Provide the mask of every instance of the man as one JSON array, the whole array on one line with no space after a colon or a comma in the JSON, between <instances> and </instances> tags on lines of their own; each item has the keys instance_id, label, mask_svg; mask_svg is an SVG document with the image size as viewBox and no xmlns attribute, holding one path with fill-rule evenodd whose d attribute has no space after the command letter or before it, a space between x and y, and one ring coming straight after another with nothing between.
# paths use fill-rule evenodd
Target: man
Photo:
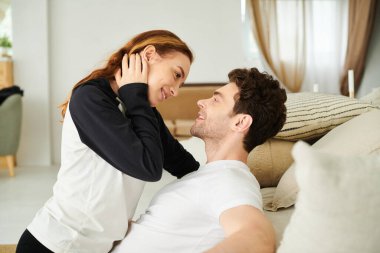
<instances>
[{"instance_id":1,"label":"man","mask_svg":"<svg viewBox=\"0 0 380 253\"><path fill-rule=\"evenodd\" d=\"M248 154L254 147L261 144L274 135L282 128L286 118L286 92L280 88L279 83L266 73L261 73L255 68L251 69L235 69L228 74L230 83L216 90L211 98L198 101L200 110L191 131L192 135L200 138L204 141L207 158L207 163L197 171L189 174L184 177L169 184L159 191L150 204L145 214L132 224L129 232L124 240L112 251L129 253L140 252L209 252L275 252L275 237L273 227L262 212L262 202L259 184L246 165Z\"/></svg>"}]
</instances>

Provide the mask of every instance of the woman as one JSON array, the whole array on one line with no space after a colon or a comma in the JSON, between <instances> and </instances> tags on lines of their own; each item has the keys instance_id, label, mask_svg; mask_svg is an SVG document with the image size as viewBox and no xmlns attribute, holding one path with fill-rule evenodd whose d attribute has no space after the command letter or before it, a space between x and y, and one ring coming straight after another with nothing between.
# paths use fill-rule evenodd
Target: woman
<instances>
[{"instance_id":1,"label":"woman","mask_svg":"<svg viewBox=\"0 0 380 253\"><path fill-rule=\"evenodd\" d=\"M176 96L179 88L187 77L193 59L193 55L187 45L171 32L162 29L140 33L110 57L105 67L94 71L74 86L71 96L62 106L63 123L62 136L62 161L57 180L53 189L53 195L38 212L33 220L21 237L16 252L109 252L114 241L124 239L128 226L128 221L133 215L144 186L144 181L156 181L160 179L163 167L175 176L180 177L198 168L199 164L171 135L165 126L162 118L154 106L172 96Z\"/></svg>"}]
</instances>

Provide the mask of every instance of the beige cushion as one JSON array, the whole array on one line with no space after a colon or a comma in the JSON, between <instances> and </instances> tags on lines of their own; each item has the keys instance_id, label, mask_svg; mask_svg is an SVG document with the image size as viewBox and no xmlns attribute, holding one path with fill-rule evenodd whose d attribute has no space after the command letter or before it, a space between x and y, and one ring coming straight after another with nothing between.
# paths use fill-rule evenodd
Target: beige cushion
<instances>
[{"instance_id":1,"label":"beige cushion","mask_svg":"<svg viewBox=\"0 0 380 253\"><path fill-rule=\"evenodd\" d=\"M374 110L356 117L332 130L313 145L316 148L331 153L344 155L369 154L380 154L380 110ZM274 211L280 208L288 207L294 204L296 200L298 189L294 174L295 168L294 163L284 174L280 180L273 198L273 202L264 206L264 209Z\"/></svg>"},{"instance_id":2,"label":"beige cushion","mask_svg":"<svg viewBox=\"0 0 380 253\"><path fill-rule=\"evenodd\" d=\"M304 142L299 142L294 146L293 153L296 165L295 170L296 177L300 190L295 210L285 231L278 253L291 253L298 252L319 253L323 252L340 253L354 253L361 252L372 253L379 252L380 246L380 231L379 227L380 213L380 155L336 155L329 152L324 152L312 148Z\"/></svg>"},{"instance_id":3,"label":"beige cushion","mask_svg":"<svg viewBox=\"0 0 380 253\"><path fill-rule=\"evenodd\" d=\"M294 210L294 206L284 209L282 209L277 212L264 211L265 216L269 219L273 226L275 231L276 237L276 246L278 247L283 237L283 234L287 225L288 225L290 218ZM262 188L261 191L263 202L263 204L267 203L268 201L272 201L274 192L275 192L275 187L269 187L267 188Z\"/></svg>"},{"instance_id":4,"label":"beige cushion","mask_svg":"<svg viewBox=\"0 0 380 253\"><path fill-rule=\"evenodd\" d=\"M377 108L376 106L356 99L349 98L345 96L319 93L292 93L288 94L288 99L286 103L287 109L287 118L284 126L280 132L274 138L294 141L303 140L309 140L322 136L335 127L364 112Z\"/></svg>"},{"instance_id":5,"label":"beige cushion","mask_svg":"<svg viewBox=\"0 0 380 253\"><path fill-rule=\"evenodd\" d=\"M294 142L287 141L274 139L270 139L263 144L258 146L249 154L247 163L251 171L255 176L259 182L261 187L276 187L280 179L283 174L289 167L292 163L293 159L291 155L291 150L294 144Z\"/></svg>"},{"instance_id":6,"label":"beige cushion","mask_svg":"<svg viewBox=\"0 0 380 253\"><path fill-rule=\"evenodd\" d=\"M184 120L178 119L174 121L175 123L176 128L175 133L176 136L191 136L190 131L191 128L194 123L194 120Z\"/></svg>"}]
</instances>

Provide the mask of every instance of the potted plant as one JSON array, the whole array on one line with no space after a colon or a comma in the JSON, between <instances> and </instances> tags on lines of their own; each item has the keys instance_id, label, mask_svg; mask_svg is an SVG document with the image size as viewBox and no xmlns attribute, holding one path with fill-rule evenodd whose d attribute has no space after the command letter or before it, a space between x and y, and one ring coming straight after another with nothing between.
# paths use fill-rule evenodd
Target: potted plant
<instances>
[{"instance_id":1,"label":"potted plant","mask_svg":"<svg viewBox=\"0 0 380 253\"><path fill-rule=\"evenodd\" d=\"M8 36L4 35L1 37L0 38L0 56L5 57L10 57L9 53L9 49L12 48L12 44Z\"/></svg>"}]
</instances>

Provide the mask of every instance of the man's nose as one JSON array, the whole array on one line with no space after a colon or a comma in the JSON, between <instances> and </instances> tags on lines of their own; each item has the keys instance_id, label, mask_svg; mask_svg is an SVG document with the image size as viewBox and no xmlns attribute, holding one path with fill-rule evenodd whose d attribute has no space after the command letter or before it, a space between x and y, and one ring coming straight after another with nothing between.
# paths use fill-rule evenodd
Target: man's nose
<instances>
[{"instance_id":1,"label":"man's nose","mask_svg":"<svg viewBox=\"0 0 380 253\"><path fill-rule=\"evenodd\" d=\"M204 108L204 101L206 100L198 100L197 103L198 107L203 108Z\"/></svg>"}]
</instances>

